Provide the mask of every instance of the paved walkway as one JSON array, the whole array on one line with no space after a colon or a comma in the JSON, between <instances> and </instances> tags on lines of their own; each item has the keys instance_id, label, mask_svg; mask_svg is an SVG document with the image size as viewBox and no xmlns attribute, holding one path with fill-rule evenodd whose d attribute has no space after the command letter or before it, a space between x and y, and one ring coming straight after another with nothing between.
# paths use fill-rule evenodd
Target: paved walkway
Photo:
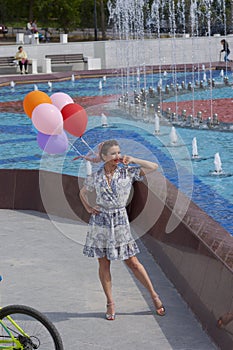
<instances>
[{"instance_id":1,"label":"paved walkway","mask_svg":"<svg viewBox=\"0 0 233 350\"><path fill-rule=\"evenodd\" d=\"M54 217L47 218L44 214L27 211L0 210L1 229L0 233L1 245L1 268L0 272L3 276L3 281L1 285L1 305L14 304L26 304L38 309L46 314L55 324L62 336L65 350L103 350L107 349L118 350L211 350L216 348L172 285L168 280L143 245L139 242L141 249L140 258L149 273L156 288L163 300L168 314L164 317L154 316L152 303L146 291L135 280L122 262L116 262L112 264L113 280L117 317L114 323L104 320L105 300L97 275L97 264L95 260L87 258L82 255L82 250L86 232L86 226L72 221Z\"/></svg>"}]
</instances>

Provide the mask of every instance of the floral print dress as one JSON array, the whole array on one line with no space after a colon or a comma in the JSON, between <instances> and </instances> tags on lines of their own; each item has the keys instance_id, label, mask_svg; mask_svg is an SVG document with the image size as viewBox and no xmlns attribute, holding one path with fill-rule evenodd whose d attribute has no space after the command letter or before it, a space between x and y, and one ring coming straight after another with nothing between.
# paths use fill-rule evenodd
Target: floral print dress
<instances>
[{"instance_id":1,"label":"floral print dress","mask_svg":"<svg viewBox=\"0 0 233 350\"><path fill-rule=\"evenodd\" d=\"M96 214L92 214L90 218L86 240L83 251L84 255L91 257L101 258L106 256L108 260L124 260L139 253L139 249L131 233L126 207L132 186L133 181L142 181L143 177L140 174L140 166L118 166L113 175L111 182L109 184L104 171L104 167L101 167L97 172L86 178L85 182L86 190L91 191L96 190L96 202L100 209L100 213Z\"/></svg>"}]
</instances>

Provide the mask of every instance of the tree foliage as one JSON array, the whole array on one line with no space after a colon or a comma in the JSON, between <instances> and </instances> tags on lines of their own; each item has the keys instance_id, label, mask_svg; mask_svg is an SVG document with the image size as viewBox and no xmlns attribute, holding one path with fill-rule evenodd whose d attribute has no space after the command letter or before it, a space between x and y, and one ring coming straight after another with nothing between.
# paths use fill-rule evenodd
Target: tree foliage
<instances>
[{"instance_id":1,"label":"tree foliage","mask_svg":"<svg viewBox=\"0 0 233 350\"><path fill-rule=\"evenodd\" d=\"M60 28L66 32L68 32L77 28L94 28L94 6L95 0L17 0L0 0L0 21L6 24L11 23L24 23L35 18L40 26L48 26ZM103 25L101 21L106 17L107 11L107 0L96 0L97 16L97 23L101 28Z\"/></svg>"},{"instance_id":2,"label":"tree foliage","mask_svg":"<svg viewBox=\"0 0 233 350\"><path fill-rule=\"evenodd\" d=\"M64 31L66 33L78 27L80 23L80 17L79 8L81 0L71 0L67 1L61 0L53 0L48 2L47 0L40 0L37 4L37 13L38 19L43 23L41 24L49 26L49 23L54 22L58 28L62 28Z\"/></svg>"},{"instance_id":3,"label":"tree foliage","mask_svg":"<svg viewBox=\"0 0 233 350\"><path fill-rule=\"evenodd\" d=\"M17 26L21 25L25 26L28 20L37 19L38 26L59 28L67 33L77 28L95 28L94 7L96 3L96 22L99 31L102 31L102 38L105 38L105 28L108 22L109 14L107 4L108 0L17 0L0 0L0 21L7 25ZM200 34L206 32L207 23L206 7L209 6L211 14L210 21L212 27L219 31L220 29L225 30L227 34L232 27L233 11L233 0L157 0L162 12L160 20L166 21L169 26L169 19L171 16L169 13L172 3L177 10L177 15L175 16L176 28L179 31L183 31L190 32L192 28L191 19L191 9L195 3L197 9L198 25ZM154 0L145 0L145 10L146 14L150 12L152 5L157 2ZM182 10L183 6L185 9L185 18L183 15ZM114 4L117 0L110 0Z\"/></svg>"}]
</instances>

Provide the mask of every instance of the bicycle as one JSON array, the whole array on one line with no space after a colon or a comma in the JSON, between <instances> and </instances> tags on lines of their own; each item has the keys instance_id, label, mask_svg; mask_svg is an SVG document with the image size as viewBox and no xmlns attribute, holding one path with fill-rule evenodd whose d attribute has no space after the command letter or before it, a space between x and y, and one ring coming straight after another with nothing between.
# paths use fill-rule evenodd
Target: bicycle
<instances>
[{"instance_id":1,"label":"bicycle","mask_svg":"<svg viewBox=\"0 0 233 350\"><path fill-rule=\"evenodd\" d=\"M61 337L58 331L52 322L43 314L37 310L29 306L21 305L11 305L0 308L0 349L9 350L31 350L35 349L46 350L64 350ZM3 279L0 275L0 281Z\"/></svg>"}]
</instances>

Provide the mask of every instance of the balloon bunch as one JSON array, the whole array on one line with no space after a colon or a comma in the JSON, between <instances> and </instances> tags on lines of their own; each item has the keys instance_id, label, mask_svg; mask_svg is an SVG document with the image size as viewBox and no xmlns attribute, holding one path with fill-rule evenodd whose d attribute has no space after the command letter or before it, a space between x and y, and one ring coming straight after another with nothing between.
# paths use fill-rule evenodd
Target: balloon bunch
<instances>
[{"instance_id":1,"label":"balloon bunch","mask_svg":"<svg viewBox=\"0 0 233 350\"><path fill-rule=\"evenodd\" d=\"M74 102L72 98L67 94L61 92L55 93L49 97L46 93L36 90L27 94L24 99L23 104L24 111L31 120L34 126L37 130L37 141L40 148L49 154L61 154L67 151L69 143L65 130L73 136L81 137L86 129L88 119L85 109Z\"/></svg>"}]
</instances>

